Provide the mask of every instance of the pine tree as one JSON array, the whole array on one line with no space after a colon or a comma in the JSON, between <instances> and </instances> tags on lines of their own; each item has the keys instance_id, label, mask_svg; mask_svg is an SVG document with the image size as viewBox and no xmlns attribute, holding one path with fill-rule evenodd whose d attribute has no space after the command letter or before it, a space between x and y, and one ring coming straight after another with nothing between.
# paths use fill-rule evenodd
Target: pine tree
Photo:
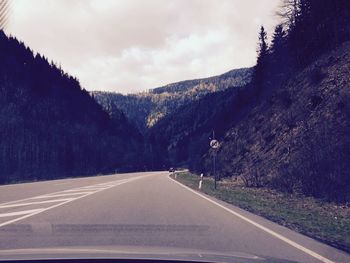
<instances>
[{"instance_id":1,"label":"pine tree","mask_svg":"<svg viewBox=\"0 0 350 263\"><path fill-rule=\"evenodd\" d=\"M283 28L283 25L281 24L279 25L277 25L275 29L272 41L271 49L272 53L277 53L283 48L285 41L286 33Z\"/></svg>"},{"instance_id":2,"label":"pine tree","mask_svg":"<svg viewBox=\"0 0 350 263\"><path fill-rule=\"evenodd\" d=\"M254 69L253 81L256 88L257 94L260 93L261 88L262 90L263 83L265 79L265 74L267 71L267 64L266 66L268 52L267 35L267 34L263 26L261 26L258 39L259 39L257 52L258 54L257 59L257 63Z\"/></svg>"},{"instance_id":3,"label":"pine tree","mask_svg":"<svg viewBox=\"0 0 350 263\"><path fill-rule=\"evenodd\" d=\"M258 52L257 65L264 63L264 59L265 59L268 52L267 38L267 34L263 26L262 25L259 33L259 37Z\"/></svg>"}]
</instances>

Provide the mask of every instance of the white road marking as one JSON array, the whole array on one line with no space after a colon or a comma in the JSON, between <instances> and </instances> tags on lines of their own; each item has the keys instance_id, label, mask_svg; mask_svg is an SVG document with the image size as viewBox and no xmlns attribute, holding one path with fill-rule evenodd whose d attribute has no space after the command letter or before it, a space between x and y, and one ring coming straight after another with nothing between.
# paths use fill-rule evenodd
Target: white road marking
<instances>
[{"instance_id":1,"label":"white road marking","mask_svg":"<svg viewBox=\"0 0 350 263\"><path fill-rule=\"evenodd\" d=\"M89 194L94 192L88 191L90 192L84 191L80 192L69 193L59 194L49 194L36 197L31 198L34 199L42 199L46 198L61 197L65 196L80 195Z\"/></svg>"},{"instance_id":2,"label":"white road marking","mask_svg":"<svg viewBox=\"0 0 350 263\"><path fill-rule=\"evenodd\" d=\"M0 227L8 225L13 223L24 219L35 215L48 210L65 204L71 202L80 198L82 197L79 197L79 198L57 204L53 206L49 207L45 209L40 210L42 211L34 212L32 213L15 219L8 221L5 222L0 224Z\"/></svg>"},{"instance_id":3,"label":"white road marking","mask_svg":"<svg viewBox=\"0 0 350 263\"><path fill-rule=\"evenodd\" d=\"M13 201L5 202L6 203L1 203L0 205L5 205L9 204L16 203L24 201L27 201L32 199L35 198L37 199L43 196L45 196L49 194L44 194L42 195L38 195L40 196L26 198ZM79 188L72 189L68 190L60 191L52 193L50 193L50 195L63 193L67 191L72 191L74 192L81 191L79 186ZM131 180L129 179L124 179L122 180L117 180L114 182L122 182L126 180ZM142 177L141 175L140 177ZM144 177L146 177L145 175Z\"/></svg>"},{"instance_id":4,"label":"white road marking","mask_svg":"<svg viewBox=\"0 0 350 263\"><path fill-rule=\"evenodd\" d=\"M42 195L41 195L33 197L26 198L13 201L5 202L6 203L1 203L0 206L11 204L17 203L30 200L35 199L40 199L38 198L43 197L49 194L44 194ZM61 191L57 192L51 193L51 195L54 194L58 194L63 192L64 191Z\"/></svg>"},{"instance_id":5,"label":"white road marking","mask_svg":"<svg viewBox=\"0 0 350 263\"><path fill-rule=\"evenodd\" d=\"M61 202L70 200L75 198L68 198L63 199L57 199L41 201L34 202L20 203L16 204L12 204L0 206L0 209L5 208L10 208L24 206L33 205L49 203L56 202Z\"/></svg>"},{"instance_id":6,"label":"white road marking","mask_svg":"<svg viewBox=\"0 0 350 263\"><path fill-rule=\"evenodd\" d=\"M25 214L26 215L1 223L0 222L0 227L2 227L16 222L52 209L66 204L85 197L102 191L107 189L127 183L138 179L156 175L158 174L150 174L152 175L140 176L128 179L114 181L110 186L102 188L93 192L85 192L85 194L77 196L73 198L70 198L65 201L45 208L37 209L34 210L30 212L27 212L31 210L14 212L11 214L16 213L19 215ZM46 194L47 195L42 195L34 197L19 200L6 203L0 204L0 206L3 206L18 203L24 201L28 201L28 200L41 198L48 197L52 197L52 195ZM56 195L54 196L59 196L62 191L60 192L52 193Z\"/></svg>"},{"instance_id":7,"label":"white road marking","mask_svg":"<svg viewBox=\"0 0 350 263\"><path fill-rule=\"evenodd\" d=\"M94 186L92 187L82 187L74 190L78 191L77 190L83 191L86 190L96 189L98 190L104 188L106 187L104 186Z\"/></svg>"},{"instance_id":8,"label":"white road marking","mask_svg":"<svg viewBox=\"0 0 350 263\"><path fill-rule=\"evenodd\" d=\"M78 192L83 190L79 188L78 189L74 189L66 190L61 191L60 193L65 193L74 192Z\"/></svg>"},{"instance_id":9,"label":"white road marking","mask_svg":"<svg viewBox=\"0 0 350 263\"><path fill-rule=\"evenodd\" d=\"M168 176L169 179L184 188L188 190L206 200L216 205L230 213L251 224L258 228L275 237L294 247L311 256L325 263L335 263L335 262L301 245L266 227L240 214L224 206L219 203L188 187L172 179Z\"/></svg>"},{"instance_id":10,"label":"white road marking","mask_svg":"<svg viewBox=\"0 0 350 263\"><path fill-rule=\"evenodd\" d=\"M0 217L8 217L20 215L26 214L30 214L43 210L41 209L33 209L31 210L27 210L15 212L7 213L2 213L1 212Z\"/></svg>"}]
</instances>

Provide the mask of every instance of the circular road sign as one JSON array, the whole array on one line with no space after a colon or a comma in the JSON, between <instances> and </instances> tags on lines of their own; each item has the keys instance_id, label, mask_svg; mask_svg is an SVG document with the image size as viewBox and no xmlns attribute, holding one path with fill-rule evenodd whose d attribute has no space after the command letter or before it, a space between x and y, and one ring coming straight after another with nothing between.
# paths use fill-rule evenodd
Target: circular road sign
<instances>
[{"instance_id":1,"label":"circular road sign","mask_svg":"<svg viewBox=\"0 0 350 263\"><path fill-rule=\"evenodd\" d=\"M215 140L211 140L210 143L211 148L215 149L219 148L219 142L218 141L214 139Z\"/></svg>"}]
</instances>

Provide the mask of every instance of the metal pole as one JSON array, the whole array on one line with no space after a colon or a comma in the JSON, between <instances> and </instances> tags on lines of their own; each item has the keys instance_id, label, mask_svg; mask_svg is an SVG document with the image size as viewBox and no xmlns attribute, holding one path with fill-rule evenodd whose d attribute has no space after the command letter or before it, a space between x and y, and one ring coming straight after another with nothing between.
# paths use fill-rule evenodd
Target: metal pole
<instances>
[{"instance_id":1,"label":"metal pole","mask_svg":"<svg viewBox=\"0 0 350 263\"><path fill-rule=\"evenodd\" d=\"M216 190L217 186L217 182L216 169L216 152L214 149L213 164L213 168L214 172L213 170L214 176L214 187Z\"/></svg>"},{"instance_id":2,"label":"metal pole","mask_svg":"<svg viewBox=\"0 0 350 263\"><path fill-rule=\"evenodd\" d=\"M213 167L214 183L214 189L218 188L217 187L217 183L216 168L216 151L214 148L213 157ZM215 140L215 132L213 129L212 133L213 131L213 140Z\"/></svg>"}]
</instances>

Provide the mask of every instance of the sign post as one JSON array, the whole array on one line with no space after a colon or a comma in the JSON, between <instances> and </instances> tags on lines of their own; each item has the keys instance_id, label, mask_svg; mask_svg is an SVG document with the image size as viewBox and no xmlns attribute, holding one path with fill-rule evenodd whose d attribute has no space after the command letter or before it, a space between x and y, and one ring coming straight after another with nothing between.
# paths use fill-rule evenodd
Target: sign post
<instances>
[{"instance_id":1,"label":"sign post","mask_svg":"<svg viewBox=\"0 0 350 263\"><path fill-rule=\"evenodd\" d=\"M213 137L210 142L210 147L214 150L213 153L213 167L214 183L214 189L218 188L217 187L217 183L216 168L216 159L217 151L220 145L218 141L215 138L215 134L213 130Z\"/></svg>"}]
</instances>

